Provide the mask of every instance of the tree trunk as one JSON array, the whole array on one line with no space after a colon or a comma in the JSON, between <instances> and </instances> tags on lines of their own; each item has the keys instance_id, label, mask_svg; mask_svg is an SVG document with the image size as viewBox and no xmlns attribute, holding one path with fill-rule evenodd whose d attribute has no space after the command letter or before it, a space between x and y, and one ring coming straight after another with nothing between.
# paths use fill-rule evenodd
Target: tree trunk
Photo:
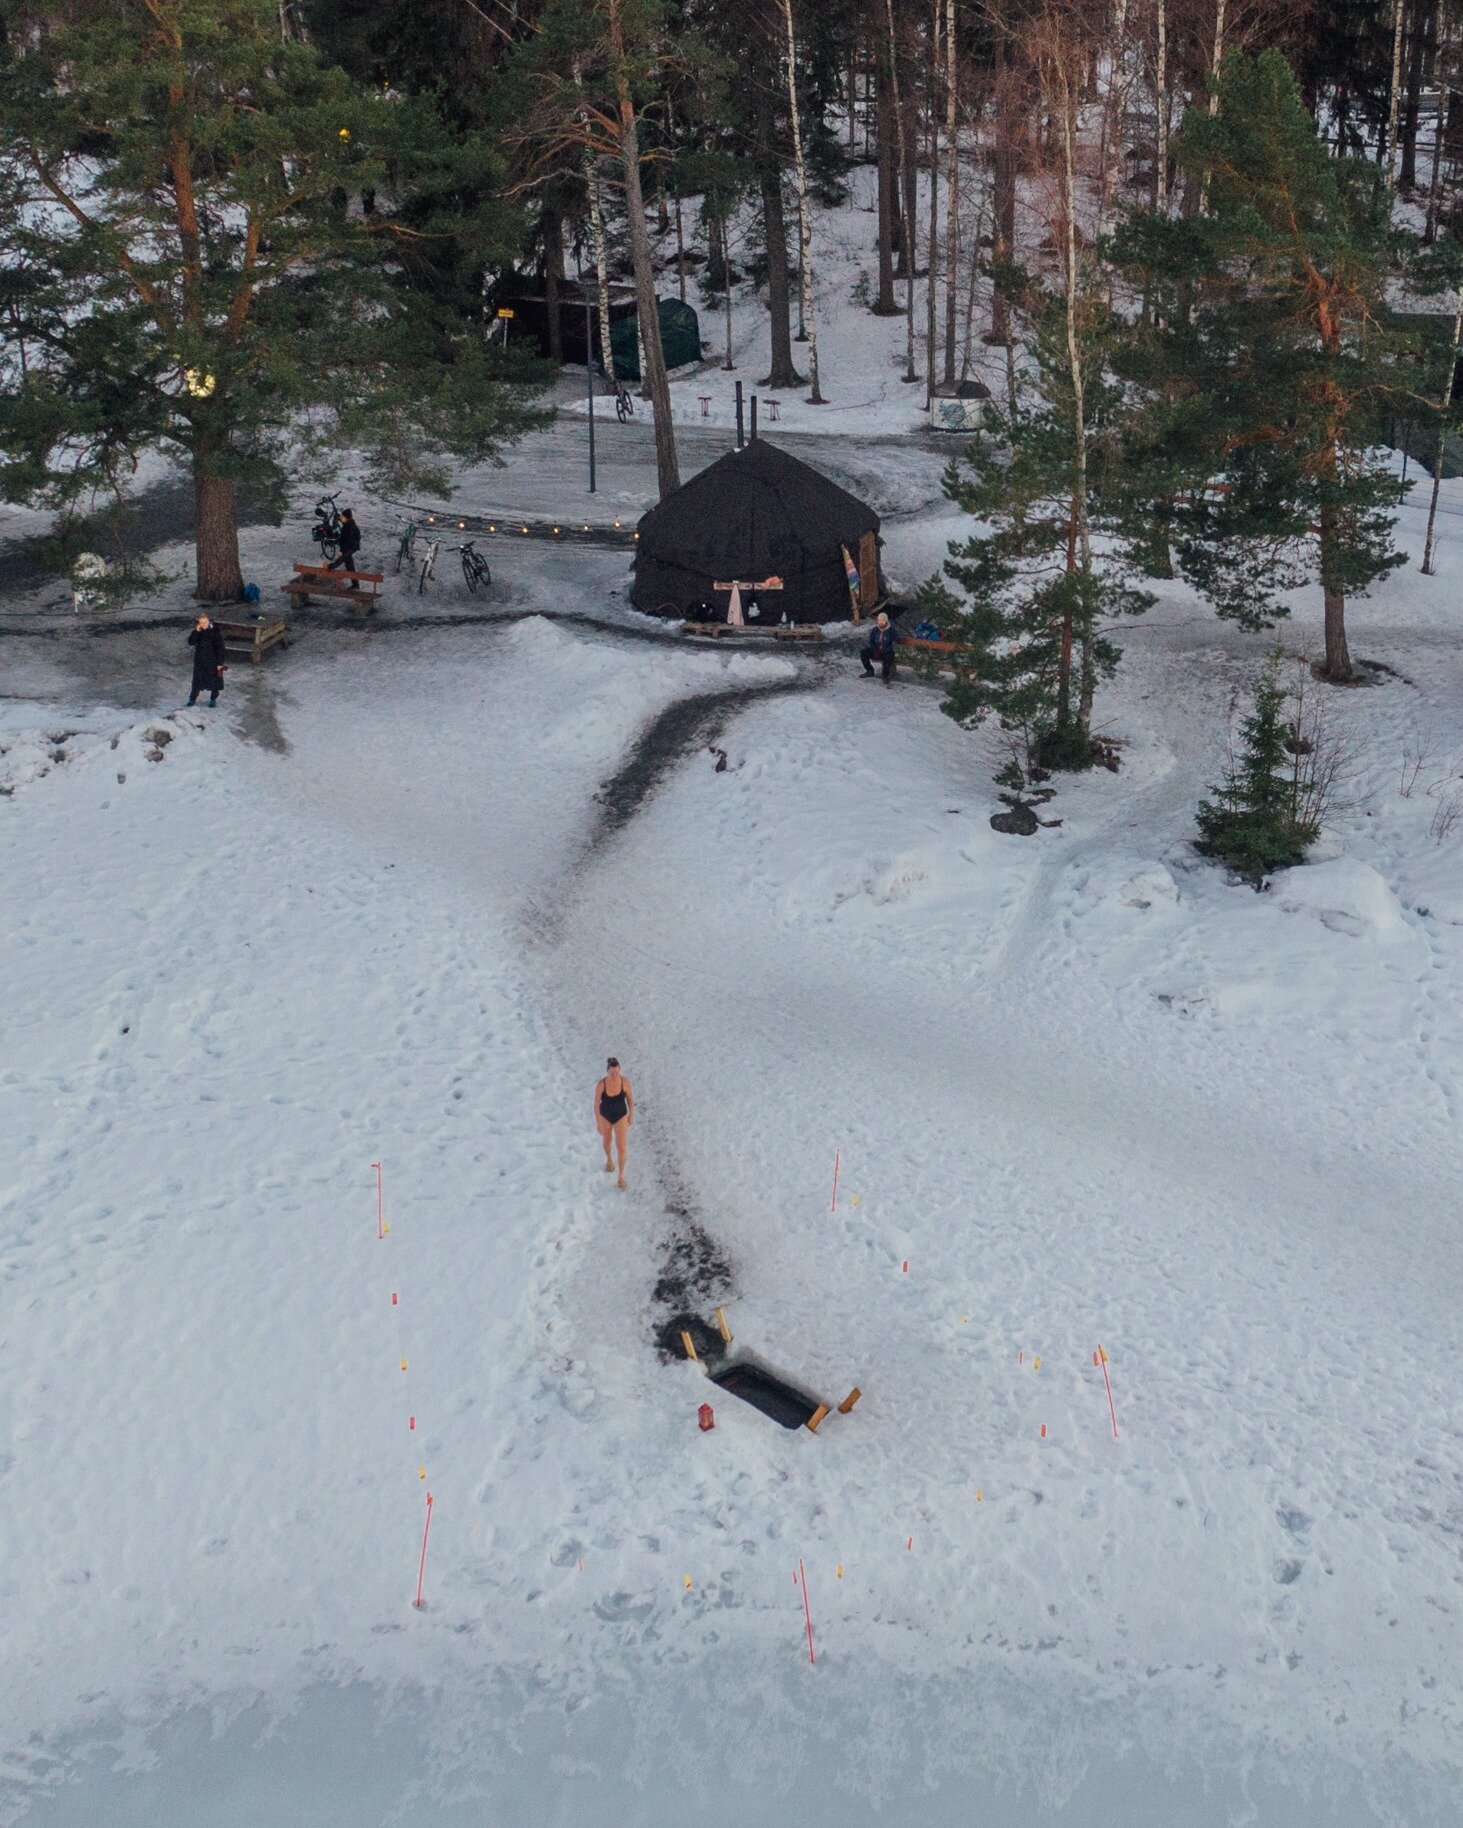
<instances>
[{"instance_id":1,"label":"tree trunk","mask_svg":"<svg viewBox=\"0 0 1463 1828\"><path fill-rule=\"evenodd\" d=\"M1127 91L1126 44L1127 34L1128 0L1116 0L1107 87L1102 110L1099 152L1098 193L1094 238L1100 244L1105 233L1114 173L1122 156L1123 125ZM1225 0L1219 0L1221 11Z\"/></svg>"},{"instance_id":2,"label":"tree trunk","mask_svg":"<svg viewBox=\"0 0 1463 1828\"><path fill-rule=\"evenodd\" d=\"M937 359L937 287L939 215L939 145L937 100L937 79L942 0L933 0L928 91L928 146L930 177L930 199L928 235L926 301L926 365L927 411L933 395Z\"/></svg>"},{"instance_id":3,"label":"tree trunk","mask_svg":"<svg viewBox=\"0 0 1463 1828\"><path fill-rule=\"evenodd\" d=\"M1444 149L1449 96L1445 93L1439 95L1428 196L1422 240L1425 247L1434 245L1437 231L1441 173Z\"/></svg>"},{"instance_id":4,"label":"tree trunk","mask_svg":"<svg viewBox=\"0 0 1463 1828\"><path fill-rule=\"evenodd\" d=\"M591 153L586 159L597 289L597 309L600 333L600 355L607 384L612 392L615 388L615 382L607 272L607 252L601 203L597 160ZM592 366L593 357L591 350L586 356Z\"/></svg>"},{"instance_id":5,"label":"tree trunk","mask_svg":"<svg viewBox=\"0 0 1463 1828\"><path fill-rule=\"evenodd\" d=\"M993 187L993 263L997 268L1011 261L1014 248L1016 208L1016 160L1017 102L1014 72L1010 65L1007 40L1002 36L997 53ZM998 280L992 291L990 330L985 340L991 345L1011 344L1009 304Z\"/></svg>"},{"instance_id":6,"label":"tree trunk","mask_svg":"<svg viewBox=\"0 0 1463 1828\"><path fill-rule=\"evenodd\" d=\"M1155 75L1156 139L1154 207L1161 214L1166 214L1168 205L1169 115L1167 43L1167 0L1157 0L1157 46Z\"/></svg>"},{"instance_id":7,"label":"tree trunk","mask_svg":"<svg viewBox=\"0 0 1463 1828\"><path fill-rule=\"evenodd\" d=\"M887 55L875 55L876 99L878 227L878 293L872 308L873 315L896 316L899 310L893 290L894 258L898 212L896 182L895 132L890 73Z\"/></svg>"},{"instance_id":8,"label":"tree trunk","mask_svg":"<svg viewBox=\"0 0 1463 1828\"><path fill-rule=\"evenodd\" d=\"M945 313L945 341L943 378L946 385L953 385L955 380L959 234L958 66L956 46L956 21L955 0L946 0L946 84L947 194Z\"/></svg>"},{"instance_id":9,"label":"tree trunk","mask_svg":"<svg viewBox=\"0 0 1463 1828\"><path fill-rule=\"evenodd\" d=\"M679 297L682 304L686 303L685 249L683 223L682 200L678 192L675 199L674 213L677 248L677 268Z\"/></svg>"},{"instance_id":10,"label":"tree trunk","mask_svg":"<svg viewBox=\"0 0 1463 1828\"><path fill-rule=\"evenodd\" d=\"M1336 507L1328 504L1322 506L1320 514L1320 557L1323 588L1325 657L1322 675L1333 682L1345 683L1354 676L1345 630L1345 595L1343 587L1334 581L1333 558L1340 532ZM1334 448L1331 459L1334 468Z\"/></svg>"},{"instance_id":11,"label":"tree trunk","mask_svg":"<svg viewBox=\"0 0 1463 1828\"><path fill-rule=\"evenodd\" d=\"M724 304L726 349L723 367L725 371L734 371L732 289L728 250L729 244L729 227L723 219L720 223L724 282Z\"/></svg>"},{"instance_id":12,"label":"tree trunk","mask_svg":"<svg viewBox=\"0 0 1463 1828\"><path fill-rule=\"evenodd\" d=\"M561 288L564 276L564 256L561 213L555 208L545 204L541 218L544 247L544 280L549 358L555 365L562 365L563 359Z\"/></svg>"},{"instance_id":13,"label":"tree trunk","mask_svg":"<svg viewBox=\"0 0 1463 1828\"><path fill-rule=\"evenodd\" d=\"M659 494L662 498L680 486L667 376L661 340L654 283L651 246L642 191L637 118L631 94L624 42L621 0L608 0L607 14L616 82L621 154L624 172L643 367L652 404Z\"/></svg>"},{"instance_id":14,"label":"tree trunk","mask_svg":"<svg viewBox=\"0 0 1463 1828\"><path fill-rule=\"evenodd\" d=\"M1211 118L1217 115L1219 102L1217 86L1224 54L1226 0L1216 0L1216 15L1210 67L1211 87L1208 102L1208 112ZM1208 196L1211 174L1206 165L1203 175L1198 204L1198 214L1202 216L1208 213Z\"/></svg>"},{"instance_id":15,"label":"tree trunk","mask_svg":"<svg viewBox=\"0 0 1463 1828\"><path fill-rule=\"evenodd\" d=\"M1333 682L1344 683L1353 679L1353 669L1348 647L1345 626L1345 592L1338 586L1326 585L1324 589L1325 662L1323 669L1324 676Z\"/></svg>"},{"instance_id":16,"label":"tree trunk","mask_svg":"<svg viewBox=\"0 0 1463 1828\"><path fill-rule=\"evenodd\" d=\"M239 553L234 479L217 474L219 453L208 439L199 436L194 445L196 585L194 596L207 603L237 602L243 595L243 581Z\"/></svg>"},{"instance_id":17,"label":"tree trunk","mask_svg":"<svg viewBox=\"0 0 1463 1828\"><path fill-rule=\"evenodd\" d=\"M907 126L900 90L893 6L893 0L886 0L893 105L896 124L899 168L905 232L902 249L906 287L906 369L903 378L907 384L918 380L914 365L914 296L917 230L914 197L915 185L910 166Z\"/></svg>"},{"instance_id":18,"label":"tree trunk","mask_svg":"<svg viewBox=\"0 0 1463 1828\"><path fill-rule=\"evenodd\" d=\"M1077 239L1076 147L1078 100L1073 71L1066 70L1059 81L1062 115L1065 323L1073 413L1073 485L1069 571L1079 569L1085 581L1091 572L1085 412L1085 370L1078 323L1079 272ZM1081 633L1081 677L1078 716L1078 725L1084 737L1089 733L1095 687L1095 666L1090 603L1085 604ZM1071 605L1067 611L1066 661L1070 670L1070 635Z\"/></svg>"},{"instance_id":19,"label":"tree trunk","mask_svg":"<svg viewBox=\"0 0 1463 1828\"><path fill-rule=\"evenodd\" d=\"M1411 196L1416 188L1416 159L1421 90L1425 72L1432 62L1436 21L1436 0L1413 0L1405 102L1401 131L1401 166L1399 184L1404 194Z\"/></svg>"},{"instance_id":20,"label":"tree trunk","mask_svg":"<svg viewBox=\"0 0 1463 1828\"><path fill-rule=\"evenodd\" d=\"M792 388L804 383L793 362L790 308L790 290L781 166L775 139L771 100L766 83L758 82L756 109L757 161L768 272L767 281L771 352L770 373L758 384L771 389Z\"/></svg>"},{"instance_id":21,"label":"tree trunk","mask_svg":"<svg viewBox=\"0 0 1463 1828\"><path fill-rule=\"evenodd\" d=\"M1390 187L1394 174L1400 96L1405 0L1393 0L1393 38L1386 131L1384 141L1379 146L1379 160L1384 164L1386 179Z\"/></svg>"},{"instance_id":22,"label":"tree trunk","mask_svg":"<svg viewBox=\"0 0 1463 1828\"><path fill-rule=\"evenodd\" d=\"M798 202L800 266L800 319L809 344L810 382L809 404L825 404L820 391L817 337L812 290L813 278L810 216L796 84L796 65L797 53L791 0L784 0L784 7L788 52L788 84Z\"/></svg>"}]
</instances>

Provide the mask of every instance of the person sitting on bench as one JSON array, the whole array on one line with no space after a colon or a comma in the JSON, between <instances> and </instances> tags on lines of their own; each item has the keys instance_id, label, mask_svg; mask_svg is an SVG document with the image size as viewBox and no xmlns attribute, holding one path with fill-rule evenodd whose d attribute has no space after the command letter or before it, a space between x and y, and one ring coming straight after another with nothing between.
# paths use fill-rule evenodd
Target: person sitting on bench
<instances>
[{"instance_id":1,"label":"person sitting on bench","mask_svg":"<svg viewBox=\"0 0 1463 1828\"><path fill-rule=\"evenodd\" d=\"M350 508L340 511L339 556L330 562L329 569L342 568L352 574L352 581L347 588L352 591L359 590L359 585L355 578L356 571L355 556L361 544L361 533Z\"/></svg>"},{"instance_id":2,"label":"person sitting on bench","mask_svg":"<svg viewBox=\"0 0 1463 1828\"><path fill-rule=\"evenodd\" d=\"M874 677L874 662L878 661L884 683L889 685L894 670L896 637L886 612L880 612L870 633L869 640L860 652L865 676Z\"/></svg>"}]
</instances>

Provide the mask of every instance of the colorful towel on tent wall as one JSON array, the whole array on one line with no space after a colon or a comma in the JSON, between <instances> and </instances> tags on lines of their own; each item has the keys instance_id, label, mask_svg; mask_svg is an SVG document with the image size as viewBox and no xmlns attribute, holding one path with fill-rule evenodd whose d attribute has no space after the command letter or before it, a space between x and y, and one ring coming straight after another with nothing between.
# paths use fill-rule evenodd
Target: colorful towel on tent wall
<instances>
[{"instance_id":1,"label":"colorful towel on tent wall","mask_svg":"<svg viewBox=\"0 0 1463 1828\"><path fill-rule=\"evenodd\" d=\"M852 608L856 619L861 605L861 580L858 568L847 546L840 546L850 593Z\"/></svg>"}]
</instances>

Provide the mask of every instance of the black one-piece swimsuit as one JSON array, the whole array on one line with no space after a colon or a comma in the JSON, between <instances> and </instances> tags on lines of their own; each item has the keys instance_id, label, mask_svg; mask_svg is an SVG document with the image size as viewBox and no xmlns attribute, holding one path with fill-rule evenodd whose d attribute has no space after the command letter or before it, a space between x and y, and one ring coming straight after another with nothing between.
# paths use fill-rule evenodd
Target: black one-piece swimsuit
<instances>
[{"instance_id":1,"label":"black one-piece swimsuit","mask_svg":"<svg viewBox=\"0 0 1463 1828\"><path fill-rule=\"evenodd\" d=\"M628 1097L623 1088L619 1094L611 1095L605 1090L601 1091L600 1106L600 1114L607 1123L614 1124L625 1118L628 1112Z\"/></svg>"}]
</instances>

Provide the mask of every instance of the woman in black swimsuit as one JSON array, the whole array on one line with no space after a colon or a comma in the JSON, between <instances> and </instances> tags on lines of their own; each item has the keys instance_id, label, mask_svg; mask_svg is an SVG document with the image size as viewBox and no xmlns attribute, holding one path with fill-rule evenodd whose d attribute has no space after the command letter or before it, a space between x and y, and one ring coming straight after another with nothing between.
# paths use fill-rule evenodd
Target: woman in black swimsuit
<instances>
[{"instance_id":1,"label":"woman in black swimsuit","mask_svg":"<svg viewBox=\"0 0 1463 1828\"><path fill-rule=\"evenodd\" d=\"M605 1153L604 1170L609 1173L616 1166L612 1156L612 1140L618 1156L618 1189L626 1189L625 1168L628 1129L634 1118L633 1090L629 1081L622 1075L618 1060L610 1056L606 1074L595 1086L594 1103L595 1118Z\"/></svg>"}]
</instances>

